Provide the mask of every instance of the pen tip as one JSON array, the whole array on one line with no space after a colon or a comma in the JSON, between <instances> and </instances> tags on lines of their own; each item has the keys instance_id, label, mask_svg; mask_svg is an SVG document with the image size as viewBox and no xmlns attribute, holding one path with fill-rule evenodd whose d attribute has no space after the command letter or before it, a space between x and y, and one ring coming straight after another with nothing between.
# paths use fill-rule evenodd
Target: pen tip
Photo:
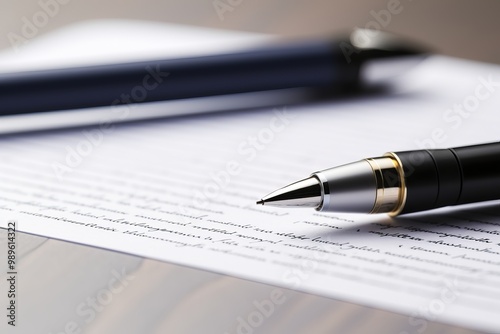
<instances>
[{"instance_id":1,"label":"pen tip","mask_svg":"<svg viewBox=\"0 0 500 334\"><path fill-rule=\"evenodd\" d=\"M262 200L260 200L256 202L256 204L260 204L264 205L264 201Z\"/></svg>"}]
</instances>

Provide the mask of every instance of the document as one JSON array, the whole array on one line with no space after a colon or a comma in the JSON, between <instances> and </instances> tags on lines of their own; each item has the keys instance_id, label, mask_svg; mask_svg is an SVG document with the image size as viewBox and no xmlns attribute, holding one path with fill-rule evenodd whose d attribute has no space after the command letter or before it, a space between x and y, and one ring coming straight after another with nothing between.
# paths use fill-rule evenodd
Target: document
<instances>
[{"instance_id":1,"label":"document","mask_svg":"<svg viewBox=\"0 0 500 334\"><path fill-rule=\"evenodd\" d=\"M500 67L435 56L401 77L393 79L394 87L388 95L294 105L163 119L124 124L109 124L105 113L97 124L83 128L33 133L5 134L0 139L0 226L6 228L13 220L21 231L166 261L325 296L408 315L408 326L400 329L423 333L427 321L439 321L485 331L500 331L500 201L495 201L436 210L393 218L386 215L367 215L324 213L308 209L283 209L256 205L255 201L275 189L307 176L312 172L387 152L433 147L449 147L499 141ZM140 111L142 106L126 105L112 111L125 119L131 110ZM169 104L155 104L159 112Z\"/></svg>"}]
</instances>

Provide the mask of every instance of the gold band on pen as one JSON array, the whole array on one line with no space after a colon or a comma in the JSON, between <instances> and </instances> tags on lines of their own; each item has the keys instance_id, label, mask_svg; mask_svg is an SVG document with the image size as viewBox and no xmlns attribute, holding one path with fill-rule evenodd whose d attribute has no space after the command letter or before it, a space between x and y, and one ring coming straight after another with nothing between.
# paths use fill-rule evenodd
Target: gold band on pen
<instances>
[{"instance_id":1,"label":"gold band on pen","mask_svg":"<svg viewBox=\"0 0 500 334\"><path fill-rule=\"evenodd\" d=\"M404 172L399 158L394 153L388 152L383 157L371 158L366 159L373 171L376 181L376 198L373 208L370 213L387 213L392 216L396 216L403 210L406 199L406 188L404 180Z\"/></svg>"}]
</instances>

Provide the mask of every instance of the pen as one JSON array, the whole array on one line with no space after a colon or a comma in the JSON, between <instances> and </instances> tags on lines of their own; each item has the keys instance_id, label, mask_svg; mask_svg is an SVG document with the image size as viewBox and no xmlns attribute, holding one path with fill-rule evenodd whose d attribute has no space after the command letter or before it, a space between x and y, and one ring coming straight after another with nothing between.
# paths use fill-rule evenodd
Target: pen
<instances>
[{"instance_id":1,"label":"pen","mask_svg":"<svg viewBox=\"0 0 500 334\"><path fill-rule=\"evenodd\" d=\"M500 199L500 142L479 145L445 149L436 149L395 152L390 152L380 157L371 158L313 173L310 177L281 188L262 198L257 204L286 207L312 207L319 211L349 212L356 213L388 213L392 216L447 206Z\"/></svg>"},{"instance_id":2,"label":"pen","mask_svg":"<svg viewBox=\"0 0 500 334\"><path fill-rule=\"evenodd\" d=\"M235 53L177 59L165 59L118 64L0 74L0 115L7 115L64 110L117 105L229 94L304 87L320 88L336 91L351 90L359 84L364 64L372 60L417 55L422 53L407 47L395 37L379 31L377 36L366 39L358 38L359 42L352 41L348 38L335 41L280 42L254 49Z\"/></svg>"}]
</instances>

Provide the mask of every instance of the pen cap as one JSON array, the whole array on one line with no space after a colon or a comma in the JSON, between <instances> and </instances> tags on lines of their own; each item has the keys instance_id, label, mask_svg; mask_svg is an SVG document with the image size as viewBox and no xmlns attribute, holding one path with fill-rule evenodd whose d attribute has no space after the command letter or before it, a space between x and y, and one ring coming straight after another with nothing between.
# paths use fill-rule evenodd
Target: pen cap
<instances>
[{"instance_id":1,"label":"pen cap","mask_svg":"<svg viewBox=\"0 0 500 334\"><path fill-rule=\"evenodd\" d=\"M353 60L360 64L360 82L365 86L387 84L395 77L414 67L429 55L427 47L424 47L392 33L358 28L353 31L350 36L351 49L344 45L344 49L341 42L341 48L348 60Z\"/></svg>"}]
</instances>

